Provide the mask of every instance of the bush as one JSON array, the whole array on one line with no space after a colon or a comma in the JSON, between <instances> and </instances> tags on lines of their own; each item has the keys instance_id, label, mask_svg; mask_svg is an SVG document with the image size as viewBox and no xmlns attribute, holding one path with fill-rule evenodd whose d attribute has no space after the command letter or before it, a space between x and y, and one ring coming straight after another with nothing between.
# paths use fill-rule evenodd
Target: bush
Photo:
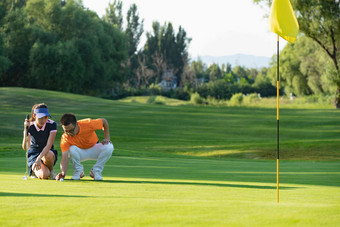
<instances>
[{"instance_id":1,"label":"bush","mask_svg":"<svg viewBox=\"0 0 340 227\"><path fill-rule=\"evenodd\" d=\"M156 96L150 96L147 101L147 104L151 104L155 103L156 99Z\"/></svg>"},{"instance_id":2,"label":"bush","mask_svg":"<svg viewBox=\"0 0 340 227\"><path fill-rule=\"evenodd\" d=\"M197 93L194 93L192 94L190 99L191 103L196 104L203 104L204 102L202 97L196 92Z\"/></svg>"},{"instance_id":3,"label":"bush","mask_svg":"<svg viewBox=\"0 0 340 227\"><path fill-rule=\"evenodd\" d=\"M237 93L233 95L230 100L230 105L234 106L235 105L241 105L243 100L243 94L241 93Z\"/></svg>"},{"instance_id":4,"label":"bush","mask_svg":"<svg viewBox=\"0 0 340 227\"><path fill-rule=\"evenodd\" d=\"M246 104L254 104L258 102L259 100L258 94L257 93L254 93L250 94L244 97L243 102Z\"/></svg>"},{"instance_id":5,"label":"bush","mask_svg":"<svg viewBox=\"0 0 340 227\"><path fill-rule=\"evenodd\" d=\"M158 85L153 83L149 86L149 90L150 94L157 95L161 94L162 88Z\"/></svg>"},{"instance_id":6,"label":"bush","mask_svg":"<svg viewBox=\"0 0 340 227\"><path fill-rule=\"evenodd\" d=\"M157 96L150 96L147 101L147 104L153 104L164 105L165 103L157 98Z\"/></svg>"}]
</instances>

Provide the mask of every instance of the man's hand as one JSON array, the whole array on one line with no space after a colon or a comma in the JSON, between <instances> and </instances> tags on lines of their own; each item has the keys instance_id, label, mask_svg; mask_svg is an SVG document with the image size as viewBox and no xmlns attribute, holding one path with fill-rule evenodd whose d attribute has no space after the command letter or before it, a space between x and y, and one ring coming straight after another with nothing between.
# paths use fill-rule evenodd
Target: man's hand
<instances>
[{"instance_id":1,"label":"man's hand","mask_svg":"<svg viewBox=\"0 0 340 227\"><path fill-rule=\"evenodd\" d=\"M103 139L101 143L104 145L106 144L110 144L111 142L111 144L113 143L109 140L111 139Z\"/></svg>"},{"instance_id":2,"label":"man's hand","mask_svg":"<svg viewBox=\"0 0 340 227\"><path fill-rule=\"evenodd\" d=\"M58 180L63 179L65 178L65 174L63 173L59 173L56 177L56 181L60 181Z\"/></svg>"}]
</instances>

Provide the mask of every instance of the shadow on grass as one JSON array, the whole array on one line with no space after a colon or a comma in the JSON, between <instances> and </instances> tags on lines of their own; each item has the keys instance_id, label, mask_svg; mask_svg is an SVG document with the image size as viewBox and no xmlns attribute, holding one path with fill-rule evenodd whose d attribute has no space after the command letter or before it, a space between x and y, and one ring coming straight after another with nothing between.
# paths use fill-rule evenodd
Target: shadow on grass
<instances>
[{"instance_id":1,"label":"shadow on grass","mask_svg":"<svg viewBox=\"0 0 340 227\"><path fill-rule=\"evenodd\" d=\"M39 194L27 193L23 193L5 192L0 192L0 197L33 197L63 197L67 198L68 197L83 198L87 197L91 197L93 196L89 196L71 195L65 195L47 194Z\"/></svg>"},{"instance_id":2,"label":"shadow on grass","mask_svg":"<svg viewBox=\"0 0 340 227\"><path fill-rule=\"evenodd\" d=\"M118 183L139 184L158 184L163 185L161 184L170 185L180 185L201 186L211 186L222 187L241 188L262 189L276 189L276 186L266 186L256 185L236 184L215 183L194 182L184 182L164 181L155 181L127 180L105 180L103 181L96 181L96 182L101 183ZM281 187L279 188L283 190L295 189L298 187ZM86 180L82 179L81 181L90 181L94 182L93 180ZM76 181L76 182L80 182L78 181Z\"/></svg>"}]
</instances>

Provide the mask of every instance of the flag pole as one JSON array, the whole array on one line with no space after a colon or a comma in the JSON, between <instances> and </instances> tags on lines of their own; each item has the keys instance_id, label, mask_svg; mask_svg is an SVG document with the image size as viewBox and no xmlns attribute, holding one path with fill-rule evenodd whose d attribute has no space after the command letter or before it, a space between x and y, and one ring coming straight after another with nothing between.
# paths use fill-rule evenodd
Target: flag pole
<instances>
[{"instance_id":1,"label":"flag pole","mask_svg":"<svg viewBox=\"0 0 340 227\"><path fill-rule=\"evenodd\" d=\"M279 35L277 35L277 203L279 203L279 78L280 80L279 73Z\"/></svg>"},{"instance_id":2,"label":"flag pole","mask_svg":"<svg viewBox=\"0 0 340 227\"><path fill-rule=\"evenodd\" d=\"M277 203L279 203L279 82L280 78L279 71L279 36L291 43L294 43L298 35L299 29L299 25L295 15L291 4L289 0L273 0L272 3L270 17L269 16L270 30L277 34Z\"/></svg>"}]
</instances>

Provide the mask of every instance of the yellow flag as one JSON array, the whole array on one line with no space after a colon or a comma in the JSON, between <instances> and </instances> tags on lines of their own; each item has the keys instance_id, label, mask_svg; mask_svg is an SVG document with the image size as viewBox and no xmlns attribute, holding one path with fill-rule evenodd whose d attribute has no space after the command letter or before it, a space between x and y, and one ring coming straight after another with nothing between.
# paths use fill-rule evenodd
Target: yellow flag
<instances>
[{"instance_id":1,"label":"yellow flag","mask_svg":"<svg viewBox=\"0 0 340 227\"><path fill-rule=\"evenodd\" d=\"M299 25L297 20L293 11L293 9L289 0L274 0L271 7L271 13L269 18L270 28L271 31L277 34L283 38L291 43L294 43L297 37L299 29Z\"/></svg>"}]
</instances>

